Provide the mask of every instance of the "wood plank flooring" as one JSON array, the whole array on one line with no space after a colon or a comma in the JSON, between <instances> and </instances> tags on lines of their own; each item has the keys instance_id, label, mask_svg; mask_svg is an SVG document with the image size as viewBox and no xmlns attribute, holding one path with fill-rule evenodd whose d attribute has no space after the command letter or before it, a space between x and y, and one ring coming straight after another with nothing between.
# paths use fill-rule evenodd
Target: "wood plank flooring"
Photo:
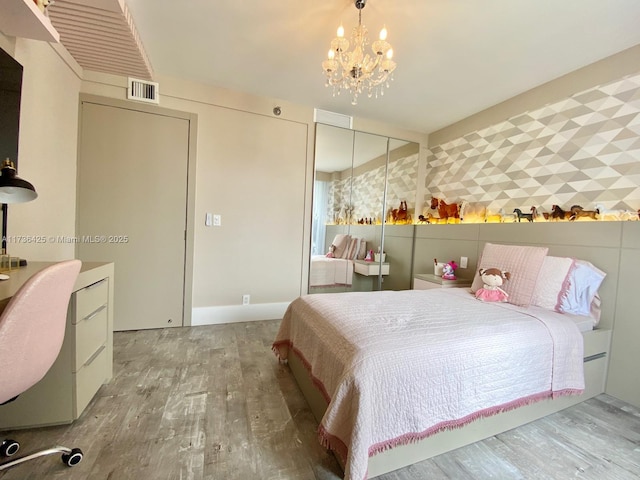
<instances>
[{"instance_id":1,"label":"wood plank flooring","mask_svg":"<svg viewBox=\"0 0 640 480\"><path fill-rule=\"evenodd\" d=\"M81 418L71 425L10 432L10 437L21 442L24 453L58 444L82 448L85 454L83 462L69 470L56 456L43 457L0 474L2 480L80 479L139 480L204 480L251 479L336 480L342 477L337 461L317 442L315 421L287 367L279 364L271 351L271 344L280 323L276 320L224 325L115 333L114 380L101 389ZM506 433L382 476L379 480L500 479L610 479L615 480L640 479L640 410L607 395L600 395L594 399Z\"/></svg>"}]
</instances>

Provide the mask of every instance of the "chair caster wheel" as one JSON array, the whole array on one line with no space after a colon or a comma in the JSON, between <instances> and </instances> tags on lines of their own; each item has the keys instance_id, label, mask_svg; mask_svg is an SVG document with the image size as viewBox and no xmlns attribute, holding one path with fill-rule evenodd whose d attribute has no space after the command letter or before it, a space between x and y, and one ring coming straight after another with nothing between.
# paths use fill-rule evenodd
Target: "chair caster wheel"
<instances>
[{"instance_id":1,"label":"chair caster wheel","mask_svg":"<svg viewBox=\"0 0 640 480\"><path fill-rule=\"evenodd\" d=\"M73 448L70 453L62 455L62 462L69 467L73 467L82 461L83 457L83 452L78 448Z\"/></svg>"},{"instance_id":2,"label":"chair caster wheel","mask_svg":"<svg viewBox=\"0 0 640 480\"><path fill-rule=\"evenodd\" d=\"M5 439L0 445L0 456L9 457L15 455L18 451L20 447L19 443L15 441L10 439Z\"/></svg>"}]
</instances>

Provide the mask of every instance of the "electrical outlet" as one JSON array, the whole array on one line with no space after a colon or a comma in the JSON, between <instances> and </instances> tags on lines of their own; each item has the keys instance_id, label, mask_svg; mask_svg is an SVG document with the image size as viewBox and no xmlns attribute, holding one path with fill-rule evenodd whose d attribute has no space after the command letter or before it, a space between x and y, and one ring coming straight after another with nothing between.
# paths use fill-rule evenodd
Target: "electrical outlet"
<instances>
[{"instance_id":1,"label":"electrical outlet","mask_svg":"<svg viewBox=\"0 0 640 480\"><path fill-rule=\"evenodd\" d=\"M460 263L459 267L464 269L468 268L468 257L461 257L460 259Z\"/></svg>"},{"instance_id":2,"label":"electrical outlet","mask_svg":"<svg viewBox=\"0 0 640 480\"><path fill-rule=\"evenodd\" d=\"M242 304L245 305L249 305L250 303L250 295L248 294L244 294L242 297Z\"/></svg>"},{"instance_id":3,"label":"electrical outlet","mask_svg":"<svg viewBox=\"0 0 640 480\"><path fill-rule=\"evenodd\" d=\"M213 226L221 226L221 215L217 214L213 215Z\"/></svg>"}]
</instances>

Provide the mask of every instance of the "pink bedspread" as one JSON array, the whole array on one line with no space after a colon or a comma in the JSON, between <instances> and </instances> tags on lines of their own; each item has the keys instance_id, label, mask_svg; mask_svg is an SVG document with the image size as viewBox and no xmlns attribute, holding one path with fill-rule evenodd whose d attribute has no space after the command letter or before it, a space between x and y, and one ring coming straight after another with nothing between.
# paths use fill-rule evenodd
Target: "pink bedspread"
<instances>
[{"instance_id":1,"label":"pink bedspread","mask_svg":"<svg viewBox=\"0 0 640 480\"><path fill-rule=\"evenodd\" d=\"M446 429L461 426L475 419L556 395L579 394L584 389L582 336L573 322L554 312L533 317L524 309L510 305L478 302L467 289L423 290L309 295L296 299L287 309L273 347L280 359L285 360L291 350L298 355L329 404L319 427L320 440L341 457L345 465L345 480L366 479L368 457L388 448L420 439Z\"/></svg>"},{"instance_id":2,"label":"pink bedspread","mask_svg":"<svg viewBox=\"0 0 640 480\"><path fill-rule=\"evenodd\" d=\"M352 260L339 258L329 258L323 255L319 256L315 255L311 258L309 285L311 287L320 287L344 285L349 287L352 283L354 264Z\"/></svg>"}]
</instances>

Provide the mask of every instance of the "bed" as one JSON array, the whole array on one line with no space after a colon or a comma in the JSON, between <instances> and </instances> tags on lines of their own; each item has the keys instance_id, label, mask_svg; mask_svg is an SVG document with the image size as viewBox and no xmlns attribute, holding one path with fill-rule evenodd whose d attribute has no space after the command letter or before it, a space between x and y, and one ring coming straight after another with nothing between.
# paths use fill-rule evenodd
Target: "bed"
<instances>
[{"instance_id":1,"label":"bed","mask_svg":"<svg viewBox=\"0 0 640 480\"><path fill-rule=\"evenodd\" d=\"M364 259L366 255L366 241L362 239L345 234L338 234L335 237L326 255L312 255L310 264L309 285L310 288L341 286L351 286L354 272L354 260L359 259Z\"/></svg>"},{"instance_id":2,"label":"bed","mask_svg":"<svg viewBox=\"0 0 640 480\"><path fill-rule=\"evenodd\" d=\"M609 329L594 329L598 315L575 315L538 305L554 295L551 285L564 291L564 302L571 303L567 278L578 270L573 259L550 260L544 285L537 300L532 289L530 300L538 304L479 303L469 289L453 289L343 293L305 296L294 301L288 308L273 346L279 358L288 362L319 423L319 440L334 452L343 467L348 480L370 478L512 428L603 392L610 335ZM534 285L539 274L543 278L546 249L538 253L540 267L531 275ZM511 288L512 299L523 293L521 284ZM590 305L597 302L597 287L588 293ZM557 274L559 263L569 265L568 271ZM531 259L527 257L520 268L530 269ZM493 262L490 252L485 251L482 259Z\"/></svg>"},{"instance_id":3,"label":"bed","mask_svg":"<svg viewBox=\"0 0 640 480\"><path fill-rule=\"evenodd\" d=\"M335 258L327 257L324 255L313 255L311 259L309 281L309 287L351 286L353 277L354 267L354 262L349 259Z\"/></svg>"}]
</instances>

